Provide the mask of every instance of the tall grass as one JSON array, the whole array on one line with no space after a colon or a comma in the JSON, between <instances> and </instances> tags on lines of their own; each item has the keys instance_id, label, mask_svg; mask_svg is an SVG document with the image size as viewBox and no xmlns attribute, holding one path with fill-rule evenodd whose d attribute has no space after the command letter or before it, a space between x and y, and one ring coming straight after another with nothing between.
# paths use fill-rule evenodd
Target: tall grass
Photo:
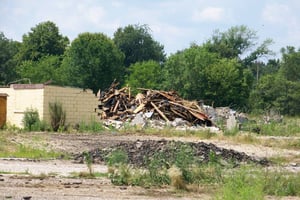
<instances>
[{"instance_id":1,"label":"tall grass","mask_svg":"<svg viewBox=\"0 0 300 200\"><path fill-rule=\"evenodd\" d=\"M84 122L82 121L78 126L78 132L83 133L87 133L85 132L92 133L97 133L102 132L106 130L107 130L105 126L100 122L95 120L96 119L92 119L88 122Z\"/></svg>"},{"instance_id":2,"label":"tall grass","mask_svg":"<svg viewBox=\"0 0 300 200\"><path fill-rule=\"evenodd\" d=\"M242 168L238 170L235 170L226 175L225 179L224 177L224 182L219 193L216 195L216 199L219 200L260 200L264 199L263 185L263 181L261 173L257 171L253 171L249 172L249 170L244 168Z\"/></svg>"},{"instance_id":3,"label":"tall grass","mask_svg":"<svg viewBox=\"0 0 300 200\"><path fill-rule=\"evenodd\" d=\"M215 199L234 200L241 200L264 199L265 195L280 196L300 196L300 173L293 173L285 171L281 171L267 170L253 166L249 167L243 167L237 170L235 170L225 176L224 181L219 192L215 197Z\"/></svg>"},{"instance_id":4,"label":"tall grass","mask_svg":"<svg viewBox=\"0 0 300 200\"><path fill-rule=\"evenodd\" d=\"M246 123L244 127L244 130L248 131L255 132L261 135L276 136L300 136L300 118L298 117L284 117L282 121L281 122L275 121L270 121L269 123L265 123L260 117L255 116L257 117L253 117L254 120L250 120L250 122Z\"/></svg>"}]
</instances>

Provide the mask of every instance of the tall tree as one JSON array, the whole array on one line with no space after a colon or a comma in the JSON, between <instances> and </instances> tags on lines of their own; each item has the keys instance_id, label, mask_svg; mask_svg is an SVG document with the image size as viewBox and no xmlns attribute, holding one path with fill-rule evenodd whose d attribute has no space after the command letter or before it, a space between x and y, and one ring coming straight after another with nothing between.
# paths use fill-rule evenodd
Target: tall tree
<instances>
[{"instance_id":1,"label":"tall tree","mask_svg":"<svg viewBox=\"0 0 300 200\"><path fill-rule=\"evenodd\" d=\"M140 62L130 65L129 69L130 73L125 82L132 88L134 92L139 87L141 88L160 89L163 77L161 72L162 70L162 66L158 62L151 60L148 61Z\"/></svg>"},{"instance_id":2,"label":"tall tree","mask_svg":"<svg viewBox=\"0 0 300 200\"><path fill-rule=\"evenodd\" d=\"M255 89L251 92L250 100L252 100L253 104L252 106L254 111L265 111L274 110L278 111L282 114L293 115L300 115L300 67L300 51L290 46L282 49L282 59L279 64L280 68L274 73L268 74L262 77Z\"/></svg>"},{"instance_id":3,"label":"tall tree","mask_svg":"<svg viewBox=\"0 0 300 200\"><path fill-rule=\"evenodd\" d=\"M99 89L104 89L108 87L114 79L116 79L121 82L123 80L124 72L123 62L124 60L124 55L116 46L112 40L105 35L101 33L82 33L72 42L70 47L66 53L62 65L63 70L66 77L67 84L78 87L92 89L95 94Z\"/></svg>"},{"instance_id":4,"label":"tall tree","mask_svg":"<svg viewBox=\"0 0 300 200\"><path fill-rule=\"evenodd\" d=\"M300 49L296 51L295 47L289 46L285 48L283 48L281 49L282 57L282 62L281 71L287 80L292 81L300 82Z\"/></svg>"},{"instance_id":5,"label":"tall tree","mask_svg":"<svg viewBox=\"0 0 300 200\"><path fill-rule=\"evenodd\" d=\"M204 44L209 51L217 53L222 57L227 58L237 58L242 61L243 65L246 67L251 63L264 56L274 54L268 47L274 42L270 39L265 39L262 43L258 45L258 37L255 31L251 30L246 26L242 25L240 26L236 26L232 27L225 32L221 32L218 30L216 30L210 39Z\"/></svg>"},{"instance_id":6,"label":"tall tree","mask_svg":"<svg viewBox=\"0 0 300 200\"><path fill-rule=\"evenodd\" d=\"M146 25L129 25L123 28L118 28L114 35L114 39L113 39L115 43L125 55L125 60L124 62L126 67L128 67L132 64L139 62L145 61L152 60L159 62L165 61L164 47L152 38L149 27Z\"/></svg>"},{"instance_id":7,"label":"tall tree","mask_svg":"<svg viewBox=\"0 0 300 200\"><path fill-rule=\"evenodd\" d=\"M32 28L28 34L23 34L23 43L22 43L18 58L20 62L27 60L35 61L39 60L42 56L57 55L62 55L66 48L69 43L69 39L59 33L59 29L54 23L50 21L39 23L39 24Z\"/></svg>"},{"instance_id":8,"label":"tall tree","mask_svg":"<svg viewBox=\"0 0 300 200\"><path fill-rule=\"evenodd\" d=\"M19 43L15 41L10 40L6 38L3 32L0 32L0 85L4 85L9 83L10 82L16 80L17 76L15 68L16 64L16 62L14 58L18 51Z\"/></svg>"},{"instance_id":9,"label":"tall tree","mask_svg":"<svg viewBox=\"0 0 300 200\"><path fill-rule=\"evenodd\" d=\"M248 98L252 82L251 74L249 70L243 68L236 58L229 59L220 57L220 54L209 52L206 47L193 45L191 47L175 54L170 56L164 67L165 80L164 85L167 89L173 89L179 92L184 97L190 99L201 99L209 103L213 102L215 106L232 106L236 108L244 108Z\"/></svg>"}]
</instances>

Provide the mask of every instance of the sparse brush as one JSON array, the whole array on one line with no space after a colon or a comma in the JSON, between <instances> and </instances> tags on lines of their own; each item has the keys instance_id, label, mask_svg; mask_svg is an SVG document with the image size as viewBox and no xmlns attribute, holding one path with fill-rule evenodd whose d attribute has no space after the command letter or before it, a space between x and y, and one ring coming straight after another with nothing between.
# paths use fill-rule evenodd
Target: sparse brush
<instances>
[{"instance_id":1,"label":"sparse brush","mask_svg":"<svg viewBox=\"0 0 300 200\"><path fill-rule=\"evenodd\" d=\"M172 167L168 169L168 174L170 178L171 182L171 185L176 188L176 189L187 190L187 186L184 180L183 179L182 171L177 167L176 166L172 166Z\"/></svg>"}]
</instances>

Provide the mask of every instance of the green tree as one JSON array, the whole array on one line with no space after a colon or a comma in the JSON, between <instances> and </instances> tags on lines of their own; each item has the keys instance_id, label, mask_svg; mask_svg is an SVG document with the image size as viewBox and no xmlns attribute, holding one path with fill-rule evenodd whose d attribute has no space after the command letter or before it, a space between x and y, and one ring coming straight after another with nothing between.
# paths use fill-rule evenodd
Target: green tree
<instances>
[{"instance_id":1,"label":"green tree","mask_svg":"<svg viewBox=\"0 0 300 200\"><path fill-rule=\"evenodd\" d=\"M285 48L281 48L282 58L281 72L287 80L292 81L300 82L300 48L297 52L294 47L289 46Z\"/></svg>"},{"instance_id":2,"label":"green tree","mask_svg":"<svg viewBox=\"0 0 300 200\"><path fill-rule=\"evenodd\" d=\"M164 62L165 58L164 47L152 38L149 27L146 25L129 25L123 28L118 28L114 35L114 42L125 55L125 59L124 62L126 67L128 67L132 64L139 62L145 61L152 60L159 62Z\"/></svg>"},{"instance_id":3,"label":"green tree","mask_svg":"<svg viewBox=\"0 0 300 200\"><path fill-rule=\"evenodd\" d=\"M62 59L62 56L55 56L51 55L53 56L45 56L41 58L37 61L23 61L21 65L17 67L17 71L21 78L29 78L32 83L43 83L49 81L57 85L61 85L63 81L62 79L61 81L61 72L60 67Z\"/></svg>"},{"instance_id":4,"label":"green tree","mask_svg":"<svg viewBox=\"0 0 300 200\"><path fill-rule=\"evenodd\" d=\"M249 96L252 80L251 74L248 70L243 68L236 58L233 59L223 58L216 53L209 52L205 46L192 45L191 47L175 54L169 57L164 68L165 81L163 85L168 89L173 89L179 92L184 98L193 99L201 99L218 106L228 106L230 105L236 108L244 107Z\"/></svg>"},{"instance_id":5,"label":"green tree","mask_svg":"<svg viewBox=\"0 0 300 200\"><path fill-rule=\"evenodd\" d=\"M261 44L257 45L258 36L257 36L256 32L248 28L247 26L242 25L240 26L236 26L232 27L225 32L221 32L218 30L215 31L213 35L204 45L211 52L219 53L221 57L228 58L238 58L242 62L244 67L246 67L251 63L256 61L260 58L267 55L273 55L273 53L268 47L274 42L270 39L264 40Z\"/></svg>"},{"instance_id":6,"label":"green tree","mask_svg":"<svg viewBox=\"0 0 300 200\"><path fill-rule=\"evenodd\" d=\"M250 101L253 102L252 106L252 110L256 111L261 112L272 110L278 111L282 114L293 115L300 115L300 76L299 69L300 59L300 51L296 51L294 47L288 47L282 50L282 60L279 64L280 68L274 73L268 74L262 77L259 81L255 89L251 92Z\"/></svg>"},{"instance_id":7,"label":"green tree","mask_svg":"<svg viewBox=\"0 0 300 200\"><path fill-rule=\"evenodd\" d=\"M204 97L203 83L205 83L206 79L204 72L205 68L216 62L218 58L218 54L208 52L205 48L200 47L196 45L192 45L190 48L180 51L175 54L171 55L166 62L165 66L163 70L164 78L163 88L167 90L171 89L177 91L183 97L189 99L203 99Z\"/></svg>"},{"instance_id":8,"label":"green tree","mask_svg":"<svg viewBox=\"0 0 300 200\"><path fill-rule=\"evenodd\" d=\"M124 55L116 46L112 40L105 35L101 33L82 33L72 42L70 47L66 53L62 65L62 70L66 78L67 84L78 87L92 89L95 94L100 89L104 89L108 87L114 79L116 79L121 82L123 80L124 72L123 62L124 60Z\"/></svg>"},{"instance_id":9,"label":"green tree","mask_svg":"<svg viewBox=\"0 0 300 200\"><path fill-rule=\"evenodd\" d=\"M16 70L15 71L16 62L14 58L18 51L19 43L15 41L10 40L6 38L3 32L0 32L0 85L4 85L7 84L12 81L15 81L17 77Z\"/></svg>"},{"instance_id":10,"label":"green tree","mask_svg":"<svg viewBox=\"0 0 300 200\"><path fill-rule=\"evenodd\" d=\"M255 90L253 90L250 97L250 101L252 102L252 111L257 112L261 112L261 113L272 110L278 111L282 114L291 115L300 115L300 82L295 82L289 81L280 73L275 74L267 75L261 78Z\"/></svg>"},{"instance_id":11,"label":"green tree","mask_svg":"<svg viewBox=\"0 0 300 200\"><path fill-rule=\"evenodd\" d=\"M138 62L134 64L132 64L129 68L130 74L126 81L124 82L134 89L141 87L145 88L156 89L160 89L161 84L162 80L162 72L161 74L162 67L158 62L151 60L150 61Z\"/></svg>"},{"instance_id":12,"label":"green tree","mask_svg":"<svg viewBox=\"0 0 300 200\"><path fill-rule=\"evenodd\" d=\"M58 27L54 23L50 21L39 23L39 24L32 28L28 34L23 34L23 40L18 57L19 63L25 60L29 60L36 61L45 56L52 55L62 55L66 48L69 43L69 39L67 37L60 35Z\"/></svg>"},{"instance_id":13,"label":"green tree","mask_svg":"<svg viewBox=\"0 0 300 200\"><path fill-rule=\"evenodd\" d=\"M205 75L206 79L205 88L202 88L205 92L204 98L213 101L215 106L230 106L236 108L243 109L247 108L247 102L249 95L252 81L251 76L251 72L246 69L244 70L239 62L235 59L227 59L223 58L220 59L209 67L205 69Z\"/></svg>"}]
</instances>

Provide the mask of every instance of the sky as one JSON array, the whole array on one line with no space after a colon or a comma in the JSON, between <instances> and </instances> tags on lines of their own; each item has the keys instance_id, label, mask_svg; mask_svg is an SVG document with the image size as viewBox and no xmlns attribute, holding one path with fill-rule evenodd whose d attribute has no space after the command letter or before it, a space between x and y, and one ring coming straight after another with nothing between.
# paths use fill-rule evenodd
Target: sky
<instances>
[{"instance_id":1,"label":"sky","mask_svg":"<svg viewBox=\"0 0 300 200\"><path fill-rule=\"evenodd\" d=\"M13 40L22 41L22 36L28 33L31 29L41 22L50 21L54 22L58 27L62 35L67 36L72 42L80 33L87 32L101 32L112 38L115 31L120 27L124 27L130 24L148 25L151 30L150 34L152 35L153 39L163 45L166 53L170 55L184 49L189 47L192 42L200 45L209 39L215 30L223 32L234 26L245 25L256 33L259 38L257 42L260 43L267 38L271 38L274 42L270 47L276 54L276 56L280 56L280 48L288 46L300 47L300 0L125 0L10 0L0 0L0 32L4 33L5 37Z\"/></svg>"}]
</instances>

